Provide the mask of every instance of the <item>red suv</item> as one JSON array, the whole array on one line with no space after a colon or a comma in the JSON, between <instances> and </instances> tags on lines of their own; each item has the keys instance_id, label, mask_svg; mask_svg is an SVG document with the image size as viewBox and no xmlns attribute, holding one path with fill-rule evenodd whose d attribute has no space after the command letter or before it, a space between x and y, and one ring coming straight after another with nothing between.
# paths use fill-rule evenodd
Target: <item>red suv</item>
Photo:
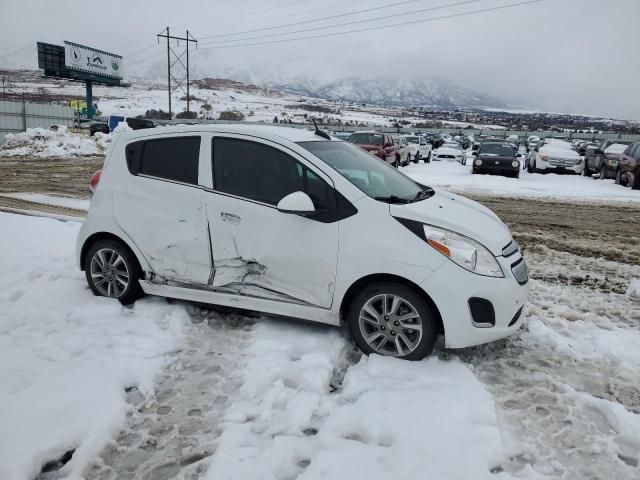
<instances>
[{"instance_id":1,"label":"red suv","mask_svg":"<svg viewBox=\"0 0 640 480\"><path fill-rule=\"evenodd\" d=\"M349 137L348 142L352 143L375 155L390 164L397 168L400 163L400 153L399 149L395 144L391 135L383 133L373 132L355 132Z\"/></svg>"},{"instance_id":2,"label":"red suv","mask_svg":"<svg viewBox=\"0 0 640 480\"><path fill-rule=\"evenodd\" d=\"M630 185L635 190L640 190L640 142L633 142L621 155L616 170L615 183L624 186Z\"/></svg>"}]
</instances>

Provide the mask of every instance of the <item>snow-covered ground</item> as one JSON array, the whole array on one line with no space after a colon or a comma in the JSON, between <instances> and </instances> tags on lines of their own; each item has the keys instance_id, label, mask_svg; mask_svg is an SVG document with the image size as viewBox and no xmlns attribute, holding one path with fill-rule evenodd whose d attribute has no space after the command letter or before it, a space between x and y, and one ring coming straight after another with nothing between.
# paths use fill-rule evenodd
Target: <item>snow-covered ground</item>
<instances>
[{"instance_id":1,"label":"snow-covered ground","mask_svg":"<svg viewBox=\"0 0 640 480\"><path fill-rule=\"evenodd\" d=\"M411 363L375 356L360 356L343 330L274 318L253 318L219 315L197 306L146 297L131 308L92 295L72 257L78 225L49 219L0 213L0 250L0 262L0 479L34 479L43 464L76 447L76 452L60 473L68 478L104 479L129 478L134 471L141 478L211 479L360 478L370 480L394 478L524 478L575 479L594 478L637 479L640 471L640 338L639 267L537 247L526 252L532 275L532 288L523 329L504 341L460 351L442 351L422 362ZM561 273L572 270L595 279L585 285L568 284ZM434 164L415 168L429 173ZM604 286L612 284L622 293L614 293Z\"/></svg>"},{"instance_id":2,"label":"snow-covered ground","mask_svg":"<svg viewBox=\"0 0 640 480\"><path fill-rule=\"evenodd\" d=\"M0 157L17 158L31 156L46 158L60 158L105 155L112 136L117 133L105 134L98 132L93 136L70 133L65 126L59 126L56 131L50 129L38 128L28 129L24 132L9 134L5 137L4 143L0 145Z\"/></svg>"},{"instance_id":3,"label":"snow-covered ground","mask_svg":"<svg viewBox=\"0 0 640 480\"><path fill-rule=\"evenodd\" d=\"M154 394L154 374L163 365L165 355L177 347L182 336L183 325L189 318L183 307L170 305L164 300L148 298L131 308L124 308L117 303L93 296L74 260L74 244L79 225L48 219L2 213L0 217L0 272L0 446L0 478L9 480L34 479L44 463L73 448L77 449L66 469L68 474L80 474L86 463L98 453L123 422L128 409L125 388L135 387L144 395Z\"/></svg>"},{"instance_id":4,"label":"snow-covered ground","mask_svg":"<svg viewBox=\"0 0 640 480\"><path fill-rule=\"evenodd\" d=\"M90 198L79 198L54 195L50 195L35 193L0 193L1 197L15 198L41 204L51 205L88 211L91 202Z\"/></svg>"},{"instance_id":5,"label":"snow-covered ground","mask_svg":"<svg viewBox=\"0 0 640 480\"><path fill-rule=\"evenodd\" d=\"M487 174L472 174L471 161L467 160L467 166L454 162L441 161L428 163L409 164L405 167L401 167L401 171L422 184L445 189L456 193L494 196L527 197L555 199L567 199L581 201L640 201L640 191L636 191L616 185L613 180L598 180L578 175L528 173L526 170L521 171L519 179Z\"/></svg>"}]
</instances>

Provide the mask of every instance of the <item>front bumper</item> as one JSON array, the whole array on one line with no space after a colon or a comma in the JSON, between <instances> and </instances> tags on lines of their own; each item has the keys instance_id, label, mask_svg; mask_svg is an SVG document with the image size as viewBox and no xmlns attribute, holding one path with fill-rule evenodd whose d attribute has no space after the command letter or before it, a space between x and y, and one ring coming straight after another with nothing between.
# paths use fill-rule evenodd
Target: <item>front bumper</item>
<instances>
[{"instance_id":1,"label":"front bumper","mask_svg":"<svg viewBox=\"0 0 640 480\"><path fill-rule=\"evenodd\" d=\"M577 164L564 163L549 161L544 161L538 159L536 163L536 168L538 169L552 171L560 173L574 173L579 174L583 172L584 166L584 160Z\"/></svg>"},{"instance_id":2,"label":"front bumper","mask_svg":"<svg viewBox=\"0 0 640 480\"><path fill-rule=\"evenodd\" d=\"M519 252L508 257L498 257L498 261L503 269L505 278L486 277L469 272L450 261L445 262L426 280L420 286L433 300L440 313L444 325L445 335L445 347L450 348L464 348L497 340L513 334L522 325L524 316L522 310L528 294L530 282L519 284L510 267L522 258ZM492 304L495 315L495 324L491 326L479 326L474 324L469 304L471 298L487 299ZM512 323L519 311L519 317Z\"/></svg>"},{"instance_id":3,"label":"front bumper","mask_svg":"<svg viewBox=\"0 0 640 480\"><path fill-rule=\"evenodd\" d=\"M474 173L484 173L499 174L506 175L504 174L512 175L518 173L520 169L520 163L516 168L510 163L501 163L497 164L490 162L483 161L482 165L476 165L474 159L473 168Z\"/></svg>"}]
</instances>

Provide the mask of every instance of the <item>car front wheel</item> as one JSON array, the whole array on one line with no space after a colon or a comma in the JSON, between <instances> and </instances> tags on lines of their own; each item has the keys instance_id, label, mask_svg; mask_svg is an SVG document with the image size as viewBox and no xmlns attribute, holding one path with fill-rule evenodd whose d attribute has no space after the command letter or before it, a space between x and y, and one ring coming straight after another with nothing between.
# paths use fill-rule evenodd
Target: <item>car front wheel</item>
<instances>
[{"instance_id":1,"label":"car front wheel","mask_svg":"<svg viewBox=\"0 0 640 480\"><path fill-rule=\"evenodd\" d=\"M410 360L420 360L431 353L437 334L436 325L433 313L421 297L411 289L402 285L393 283L377 283L364 288L356 297L350 307L348 315L348 325L355 342L362 351L367 354L375 353Z\"/></svg>"},{"instance_id":2,"label":"car front wheel","mask_svg":"<svg viewBox=\"0 0 640 480\"><path fill-rule=\"evenodd\" d=\"M141 270L136 258L126 246L116 240L100 240L90 247L85 258L85 274L89 287L96 296L103 296L117 299L124 305L133 303L144 294L140 286Z\"/></svg>"}]
</instances>

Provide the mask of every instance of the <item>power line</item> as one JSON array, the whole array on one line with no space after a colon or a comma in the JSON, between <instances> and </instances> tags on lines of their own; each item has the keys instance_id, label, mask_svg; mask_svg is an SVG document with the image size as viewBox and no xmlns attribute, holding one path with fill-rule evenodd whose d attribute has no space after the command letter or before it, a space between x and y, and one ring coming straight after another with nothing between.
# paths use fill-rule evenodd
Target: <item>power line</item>
<instances>
[{"instance_id":1,"label":"power line","mask_svg":"<svg viewBox=\"0 0 640 480\"><path fill-rule=\"evenodd\" d=\"M215 42L206 43L203 45L213 45L266 38L270 38L276 36L290 35L299 33L336 28L350 25L366 23L409 15L414 15L427 12L428 11L432 11L479 2L484 0L465 0L465 1L432 7L406 12L367 19L357 20L338 24L314 27L279 33L274 33L238 39L232 40L223 40Z\"/></svg>"},{"instance_id":2,"label":"power line","mask_svg":"<svg viewBox=\"0 0 640 480\"><path fill-rule=\"evenodd\" d=\"M304 3L307 3L312 0L299 0L292 2L281 5L273 6L267 8L246 12L239 12L235 14L231 14L226 16L218 17L214 19L209 20L205 20L198 22L193 23L193 25L198 25L207 23L218 22L221 20L224 20L241 16L245 16L257 14L266 12L297 5Z\"/></svg>"},{"instance_id":3,"label":"power line","mask_svg":"<svg viewBox=\"0 0 640 480\"><path fill-rule=\"evenodd\" d=\"M211 46L202 48L202 50L217 49L234 48L252 46L257 46L284 43L302 40L311 39L323 38L331 36L345 35L355 33L373 30L377 30L393 28L399 26L403 26L465 16L494 11L541 2L545 0L528 0L511 4L471 11L418 20L402 22L387 25L375 26L352 30L299 37L288 39L284 39L261 42L231 45Z\"/></svg>"},{"instance_id":4,"label":"power line","mask_svg":"<svg viewBox=\"0 0 640 480\"><path fill-rule=\"evenodd\" d=\"M356 11L328 16L304 21L296 22L275 26L258 28L240 32L221 34L204 37L202 37L202 40L221 37L232 36L263 31L305 24L314 23L321 21L327 20L363 13L384 9L407 4L419 2L424 0L403 0L403 1Z\"/></svg>"}]
</instances>

